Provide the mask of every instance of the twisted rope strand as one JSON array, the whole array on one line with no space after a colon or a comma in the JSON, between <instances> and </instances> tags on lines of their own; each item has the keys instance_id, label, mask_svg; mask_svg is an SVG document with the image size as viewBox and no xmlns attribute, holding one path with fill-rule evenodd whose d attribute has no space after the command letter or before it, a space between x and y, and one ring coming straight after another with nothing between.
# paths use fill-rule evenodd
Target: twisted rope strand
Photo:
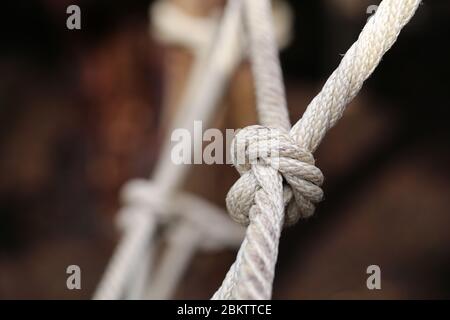
<instances>
[{"instance_id":1,"label":"twisted rope strand","mask_svg":"<svg viewBox=\"0 0 450 320\"><path fill-rule=\"evenodd\" d=\"M138 269L136 262L142 258L142 253L147 250L154 233L156 225L156 221L154 216L148 214L149 212L138 213L140 217L135 217L136 221L124 231L124 235L110 261L101 281L94 294L93 300L110 300L123 298L125 292L127 288L127 284L134 271ZM143 216L143 214L148 216Z\"/></svg>"},{"instance_id":2,"label":"twisted rope strand","mask_svg":"<svg viewBox=\"0 0 450 320\"><path fill-rule=\"evenodd\" d=\"M363 83L375 69L384 54L395 42L401 30L412 17L420 4L421 0L384 0L375 15L364 28L359 38L346 54L336 71L332 74L322 90L308 107L303 117L292 129L288 138L285 131L288 126L285 121L287 113L281 76L278 57L274 53L274 45L270 31L273 28L267 14L270 7L270 0L247 0L245 8L252 48L251 57L257 92L258 109L261 123L272 128L258 126L248 127L236 135L233 145L245 145L245 159L258 159L257 163L249 164L234 163L242 176L231 189L227 197L227 206L233 218L248 225L246 236L237 255L236 261L231 267L221 286L214 295L212 299L267 299L271 297L274 274L278 251L278 244L284 220L296 220L292 217L308 216L314 213L314 203L321 201L322 193L320 187L324 177L316 167L311 154L317 147L327 131L333 126L342 115L346 105L354 98L361 88ZM277 166L272 165L271 153L276 153L280 160ZM262 158L258 154L258 149L274 151ZM269 67L264 73L262 61ZM277 112L281 113L280 117L270 117ZM272 48L259 48L260 45ZM239 159L237 154L232 160ZM286 185L283 190L283 178Z\"/></svg>"},{"instance_id":3,"label":"twisted rope strand","mask_svg":"<svg viewBox=\"0 0 450 320\"><path fill-rule=\"evenodd\" d=\"M123 297L133 273L137 270L144 252L149 249L157 223L155 215L166 212L168 208L161 208L160 203L164 205L173 191L177 189L185 176L188 166L182 165L176 166L171 159L171 147L170 140L163 148L161 157L155 170L153 181L158 187L155 194L148 195L149 200L158 200L157 206L139 203L137 207L139 214L128 215L128 211L124 211L119 217L124 216L129 226L125 229L122 237L110 261L98 287L94 295L94 299L119 299ZM208 124L217 101L223 92L226 82L238 60L237 48L238 36L241 24L241 0L232 0L225 10L219 32L207 61L207 68L198 64L192 76L192 80L203 80L198 83L192 83L192 87L188 88L180 109L181 111L174 122L174 128L190 128L195 120L200 120ZM127 204L133 207L137 203L132 199ZM205 93L204 88L209 85L210 90Z\"/></svg>"},{"instance_id":4,"label":"twisted rope strand","mask_svg":"<svg viewBox=\"0 0 450 320\"><path fill-rule=\"evenodd\" d=\"M254 178L253 186L260 186L258 190L252 189L255 201L248 212L250 223L247 229L245 240L241 246L235 262L226 276L221 288L214 294L213 299L268 299L271 295L276 259L278 252L278 244L284 219L284 210L282 177L272 168L264 164L255 164L249 172L244 174L245 180ZM276 48L272 22L270 1L252 0L245 0L245 14L250 42L250 55L256 90L258 115L261 123L270 126L279 127L289 131L290 125L288 114L281 69L278 58L278 52ZM241 202L227 195L227 203L236 204ZM248 188L238 188L234 194L240 194Z\"/></svg>"},{"instance_id":5,"label":"twisted rope strand","mask_svg":"<svg viewBox=\"0 0 450 320\"><path fill-rule=\"evenodd\" d=\"M384 54L390 49L397 39L403 27L410 21L420 4L422 0L383 0L373 17L367 22L358 39L346 53L337 69L331 75L320 92L310 103L302 117L293 127L291 133L298 145L303 147L311 152L315 151L328 130L341 118L346 106L351 102L360 90L364 82L373 72L380 62Z\"/></svg>"}]
</instances>

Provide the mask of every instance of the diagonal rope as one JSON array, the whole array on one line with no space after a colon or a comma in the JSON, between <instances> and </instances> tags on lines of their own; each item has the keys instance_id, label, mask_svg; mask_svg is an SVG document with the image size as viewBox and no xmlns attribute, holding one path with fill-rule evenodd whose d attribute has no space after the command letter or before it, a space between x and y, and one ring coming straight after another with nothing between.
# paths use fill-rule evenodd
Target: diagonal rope
<instances>
[{"instance_id":1,"label":"diagonal rope","mask_svg":"<svg viewBox=\"0 0 450 320\"><path fill-rule=\"evenodd\" d=\"M358 93L366 79L371 75L383 56L395 42L401 30L413 16L420 4L420 0L383 0L376 14L367 22L358 39L348 51L321 91L308 107L304 115L287 134L290 123L286 123L287 113L278 56L274 53L273 28L269 14L270 0L245 0L245 7L248 32L250 38L252 67L257 91L257 106L262 126L253 126L246 128L237 134L233 142L232 151L234 164L242 176L230 190L227 199L228 210L234 219L248 225L245 238L235 260L218 291L214 294L213 299L270 299L278 251L278 243L283 225L292 223L301 216L310 216L314 211L315 205L322 197L320 186L323 181L323 177L319 169L314 166L314 160L311 154L317 147L328 130L340 119L346 106ZM240 163L238 151L240 145L244 146L244 160L257 159L252 163ZM261 157L260 150L270 151Z\"/></svg>"}]
</instances>

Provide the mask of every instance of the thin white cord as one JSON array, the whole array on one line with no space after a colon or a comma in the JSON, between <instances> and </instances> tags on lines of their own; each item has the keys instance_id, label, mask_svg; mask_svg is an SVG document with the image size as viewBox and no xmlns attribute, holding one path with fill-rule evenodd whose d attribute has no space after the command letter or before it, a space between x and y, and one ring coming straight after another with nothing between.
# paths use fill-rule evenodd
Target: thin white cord
<instances>
[{"instance_id":1,"label":"thin white cord","mask_svg":"<svg viewBox=\"0 0 450 320\"><path fill-rule=\"evenodd\" d=\"M166 208L167 200L174 190L177 190L184 178L188 168L186 165L175 165L171 158L171 144L169 138L163 148L162 153L155 171L153 179L154 183L148 182L153 186L157 186L152 194L145 195L150 202L140 209L140 214L127 216L129 211L125 211L125 220L129 220L130 227L126 229L110 262L95 294L93 299L119 299L123 297L127 284L137 265L139 265L142 253L149 249L151 240L156 226L155 214L168 213ZM212 116L213 110L222 94L227 80L238 61L239 54L236 54L238 37L241 26L241 1L232 0L224 14L221 26L206 65L202 65L198 62L192 75L191 87L187 91L186 96L183 100L179 113L174 122L174 128L183 128L190 129L196 119L207 124ZM141 183L141 187L129 196L134 196L147 188ZM133 207L136 201L131 198L130 203ZM204 91L205 86L210 90Z\"/></svg>"},{"instance_id":2,"label":"thin white cord","mask_svg":"<svg viewBox=\"0 0 450 320\"><path fill-rule=\"evenodd\" d=\"M147 251L155 230L156 222L155 218L147 212L141 212L147 216L143 216L140 212L131 226L124 232L123 238L119 243L113 256L93 297L94 300L111 300L123 298L127 288L128 282L136 269L137 265L134 263L142 258L142 252Z\"/></svg>"},{"instance_id":3,"label":"thin white cord","mask_svg":"<svg viewBox=\"0 0 450 320\"><path fill-rule=\"evenodd\" d=\"M290 124L286 101L284 85L282 79L282 73L280 64L278 62L278 50L276 44L271 5L271 1L259 1L245 0L245 18L249 41L249 46L250 56L255 85L257 101L257 109L260 122L265 125L283 128L289 130Z\"/></svg>"},{"instance_id":4,"label":"thin white cord","mask_svg":"<svg viewBox=\"0 0 450 320\"><path fill-rule=\"evenodd\" d=\"M173 128L188 128L196 120L209 121L214 107L221 96L232 71L243 57L243 40L239 37L241 28L241 0L231 0L226 9L215 41L217 26L217 14L203 18L193 18L183 12L169 1L159 1L154 4L150 12L153 27L157 30L156 37L166 43L181 45L190 48L197 56L187 89L181 104L180 111L174 122ZM106 273L94 298L101 299L116 299L122 296L134 299L140 296L150 268L152 264L153 247L141 248L143 260L141 262L132 257L128 248L137 246L128 238L127 230L121 242L108 268L116 271ZM206 206L210 212L220 211L200 199L185 196L183 200L175 203L184 203L184 210L194 207L205 214L181 213L193 217L197 226L201 226L201 230L209 230L205 236L208 241L201 242L199 246L206 249L239 245L243 236L242 229L230 225L229 221L219 218L215 219L212 214L206 214ZM162 155L152 180L159 185L158 196L148 196L160 200L158 204L150 203L143 210L148 210L148 214L155 215L158 222L161 218L160 213L168 210L164 203L166 198L176 190L183 179L186 171L185 166L174 166L170 160L170 145L166 144L163 148ZM290 41L290 35L293 18L289 6L284 2L277 2L274 12L277 39L280 46L284 48ZM173 291L174 281L160 281L161 285L156 284L163 294L159 294L159 297L167 296ZM170 263L178 248L169 246L166 260ZM148 228L148 236L150 240L155 226L149 227L141 224L140 229ZM211 228L212 221L216 219L221 228ZM117 290L107 292L114 282ZM136 193L144 192L147 187L142 186ZM130 220L130 217L120 215L119 219ZM154 277L165 277L156 271ZM132 260L134 264L118 262ZM151 286L148 294L151 296L154 291ZM210 55L208 48L214 43ZM138 199L128 201L132 205ZM177 272L182 272L183 267L179 267ZM134 225L133 221L128 221L127 224ZM175 208L174 212L184 212ZM128 276L133 269L133 277ZM196 240L192 244L194 250ZM188 263L188 255L185 262ZM205 65L204 60L208 61Z\"/></svg>"}]
</instances>

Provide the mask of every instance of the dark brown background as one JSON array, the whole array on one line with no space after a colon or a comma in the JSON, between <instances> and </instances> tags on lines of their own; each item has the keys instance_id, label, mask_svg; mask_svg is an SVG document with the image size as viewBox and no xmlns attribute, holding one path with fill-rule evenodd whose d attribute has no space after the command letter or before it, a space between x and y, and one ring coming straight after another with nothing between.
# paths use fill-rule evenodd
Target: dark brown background
<instances>
[{"instance_id":1,"label":"dark brown background","mask_svg":"<svg viewBox=\"0 0 450 320\"><path fill-rule=\"evenodd\" d=\"M117 193L126 178L149 175L156 158L161 139L160 130L164 49L148 37L147 1L12 1L2 4L0 57L0 299L40 298L89 299L118 238L112 221L118 205ZM336 128L331 130L316 154L317 163L326 176L325 199L312 219L285 230L281 242L280 256L274 288L274 298L407 298L450 298L450 206L449 97L450 49L449 45L450 3L444 0L426 0L393 49L389 52ZM290 1L296 16L294 43L281 55L292 118L297 119L357 36L367 17L364 6L356 5L353 11L343 11L326 1ZM219 284L235 252L219 252L214 254L198 254L177 292L177 298L208 298ZM205 184L215 193L214 200L222 204L224 193L237 177L232 168L228 168L225 175L216 175L206 181L197 175L194 189ZM66 6L73 3L80 4L82 11L82 31L70 31L65 28ZM66 290L66 265L77 264L82 267L82 291ZM378 264L382 270L382 291L369 291L365 286L367 265ZM366 1L368 6L379 1Z\"/></svg>"}]
</instances>

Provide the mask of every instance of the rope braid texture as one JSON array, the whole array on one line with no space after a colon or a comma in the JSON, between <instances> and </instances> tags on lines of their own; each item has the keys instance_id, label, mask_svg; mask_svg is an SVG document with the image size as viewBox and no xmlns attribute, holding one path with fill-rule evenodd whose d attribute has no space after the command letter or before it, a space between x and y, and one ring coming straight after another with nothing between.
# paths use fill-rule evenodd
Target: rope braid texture
<instances>
[{"instance_id":1,"label":"rope braid texture","mask_svg":"<svg viewBox=\"0 0 450 320\"><path fill-rule=\"evenodd\" d=\"M216 250L226 247L238 248L243 239L244 229L234 223L217 207L205 200L190 194L180 193L178 189L187 172L188 166L175 166L170 159L171 149L170 143L166 143L162 149L160 159L151 179L134 179L128 182L122 190L122 201L124 205L118 215L119 226L123 235L110 261L94 295L94 299L135 299L139 298L166 299L170 297L184 271L197 250ZM195 62L178 109L180 111L172 122L172 128L189 128L195 119L208 124L218 101L223 94L230 77L236 67L247 53L241 31L242 23L241 19L243 0L230 0L224 11L220 22L216 13L206 17L193 17L181 10L170 1L160 0L151 5L149 13L151 17L151 30L162 43L186 47L195 55ZM276 26L275 30L279 46L284 47L289 43L293 16L286 2L276 2L273 13ZM154 266L155 243L158 239L156 232L163 223L171 228L162 235L168 241L167 248L159 258L158 264Z\"/></svg>"},{"instance_id":2,"label":"rope braid texture","mask_svg":"<svg viewBox=\"0 0 450 320\"><path fill-rule=\"evenodd\" d=\"M237 221L248 226L245 238L235 260L218 291L214 294L213 299L270 299L280 236L283 225L295 223L300 217L310 217L314 212L315 204L321 200L323 176L319 169L314 166L314 159L312 155L329 129L340 119L347 105L358 93L366 79L371 75L383 56L395 42L401 30L413 16L422 0L386 0L382 1L375 15L369 20L357 40L348 51L319 94L313 99L303 116L291 129L288 118L281 70L275 45L270 15L270 0L245 0L245 15L250 41L250 56L256 88L258 114L262 126L251 126L242 130L235 136L232 146L233 161L241 177L229 191L226 201L230 215ZM244 150L244 163L240 161L239 150Z\"/></svg>"}]
</instances>

